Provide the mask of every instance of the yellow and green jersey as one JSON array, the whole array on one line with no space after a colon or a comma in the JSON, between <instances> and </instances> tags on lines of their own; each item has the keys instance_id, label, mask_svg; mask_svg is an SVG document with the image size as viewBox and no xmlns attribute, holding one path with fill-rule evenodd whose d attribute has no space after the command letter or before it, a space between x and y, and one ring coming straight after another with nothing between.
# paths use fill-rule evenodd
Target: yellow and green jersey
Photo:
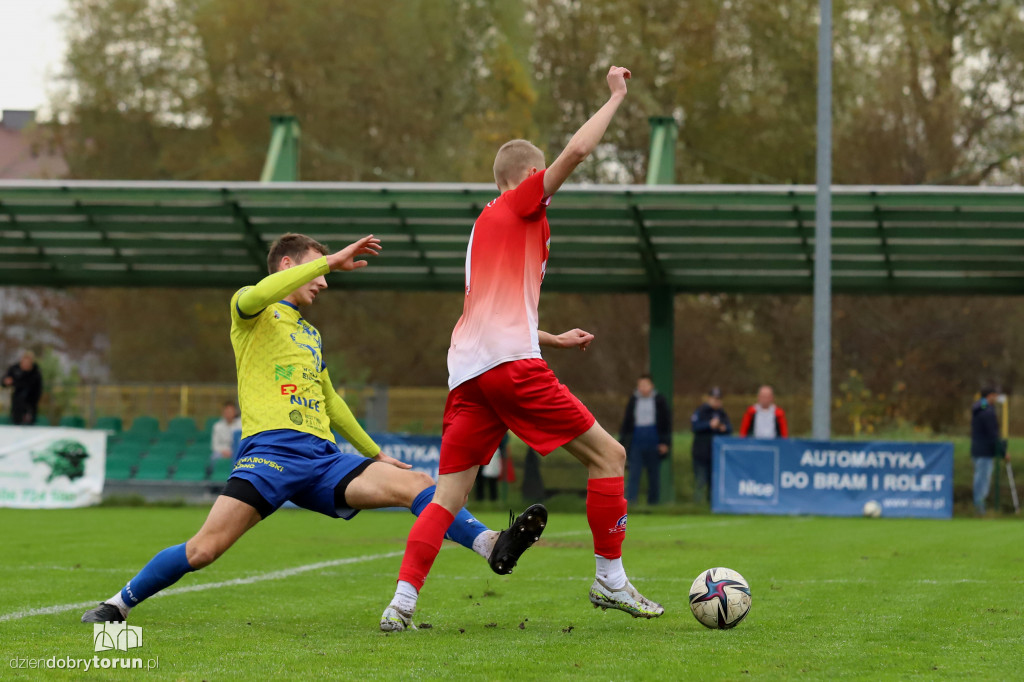
<instances>
[{"instance_id":1,"label":"yellow and green jersey","mask_svg":"<svg viewBox=\"0 0 1024 682\"><path fill-rule=\"evenodd\" d=\"M314 261L280 271L265 278L256 286L241 288L231 299L231 341L235 356L243 439L270 430L288 429L307 433L334 442L332 426L362 454L372 458L380 449L358 424L348 407L333 388L323 359L322 340L318 330L305 319L294 305L281 299L296 288L329 271L325 257Z\"/></svg>"}]
</instances>

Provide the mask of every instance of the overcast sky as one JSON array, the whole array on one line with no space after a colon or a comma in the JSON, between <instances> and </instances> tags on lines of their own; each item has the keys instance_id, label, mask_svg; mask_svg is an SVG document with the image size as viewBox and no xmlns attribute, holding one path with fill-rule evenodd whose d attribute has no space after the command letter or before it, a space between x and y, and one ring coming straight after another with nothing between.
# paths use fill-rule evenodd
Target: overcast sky
<instances>
[{"instance_id":1,"label":"overcast sky","mask_svg":"<svg viewBox=\"0 0 1024 682\"><path fill-rule=\"evenodd\" d=\"M0 0L0 109L44 109L52 79L59 70L64 51L64 40L57 16L66 8L67 0Z\"/></svg>"}]
</instances>

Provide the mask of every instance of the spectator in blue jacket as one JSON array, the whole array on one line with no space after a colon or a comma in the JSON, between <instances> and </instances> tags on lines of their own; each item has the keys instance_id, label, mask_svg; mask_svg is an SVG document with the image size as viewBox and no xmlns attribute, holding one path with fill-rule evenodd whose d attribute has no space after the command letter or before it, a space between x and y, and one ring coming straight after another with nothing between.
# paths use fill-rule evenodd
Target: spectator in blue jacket
<instances>
[{"instance_id":1,"label":"spectator in blue jacket","mask_svg":"<svg viewBox=\"0 0 1024 682\"><path fill-rule=\"evenodd\" d=\"M642 472L647 470L648 482L648 503L653 505L659 503L661 460L670 454L672 433L671 416L666 398L657 392L651 375L645 374L638 378L637 389L628 400L620 430L619 440L627 450L627 467L629 471L625 497L630 504L637 500Z\"/></svg>"},{"instance_id":2,"label":"spectator in blue jacket","mask_svg":"<svg viewBox=\"0 0 1024 682\"><path fill-rule=\"evenodd\" d=\"M981 397L972 407L971 439L971 455L974 467L973 486L973 499L977 513L985 514L985 502L989 494L994 466L996 458L1002 454L1002 444L996 406L997 392L991 388L982 388Z\"/></svg>"},{"instance_id":3,"label":"spectator in blue jacket","mask_svg":"<svg viewBox=\"0 0 1024 682\"><path fill-rule=\"evenodd\" d=\"M692 457L695 482L694 500L710 500L712 443L715 436L732 434L732 428L729 418L723 407L721 390L714 386L708 393L707 400L691 416L691 427L693 432Z\"/></svg>"}]
</instances>

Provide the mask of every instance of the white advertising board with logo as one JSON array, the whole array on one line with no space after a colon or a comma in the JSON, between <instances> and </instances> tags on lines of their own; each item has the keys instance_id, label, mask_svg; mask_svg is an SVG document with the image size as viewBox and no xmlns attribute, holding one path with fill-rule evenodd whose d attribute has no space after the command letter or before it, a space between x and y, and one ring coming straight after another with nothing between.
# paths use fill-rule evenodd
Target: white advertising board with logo
<instances>
[{"instance_id":1,"label":"white advertising board with logo","mask_svg":"<svg viewBox=\"0 0 1024 682\"><path fill-rule=\"evenodd\" d=\"M101 501L104 482L107 435L106 431L58 427L0 426L0 507L27 508L70 508L97 504Z\"/></svg>"}]
</instances>

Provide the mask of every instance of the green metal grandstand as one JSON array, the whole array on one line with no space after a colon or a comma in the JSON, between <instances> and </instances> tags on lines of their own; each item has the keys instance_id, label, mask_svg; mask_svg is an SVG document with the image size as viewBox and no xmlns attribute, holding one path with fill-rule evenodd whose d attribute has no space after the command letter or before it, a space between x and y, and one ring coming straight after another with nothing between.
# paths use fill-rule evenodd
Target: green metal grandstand
<instances>
[{"instance_id":1,"label":"green metal grandstand","mask_svg":"<svg viewBox=\"0 0 1024 682\"><path fill-rule=\"evenodd\" d=\"M284 231L302 231L336 246L371 232L383 238L386 253L367 270L338 280L337 286L378 289L454 290L461 287L466 244L477 213L497 193L493 186L476 184L248 183L15 181L0 183L0 285L232 287L248 283L265 271L266 245ZM554 231L545 290L644 292L665 286L677 292L811 293L814 260L814 188L809 186L603 186L564 187L548 212ZM1024 191L1012 188L876 187L835 187L833 202L833 289L841 293L1017 294L1024 292Z\"/></svg>"}]
</instances>

